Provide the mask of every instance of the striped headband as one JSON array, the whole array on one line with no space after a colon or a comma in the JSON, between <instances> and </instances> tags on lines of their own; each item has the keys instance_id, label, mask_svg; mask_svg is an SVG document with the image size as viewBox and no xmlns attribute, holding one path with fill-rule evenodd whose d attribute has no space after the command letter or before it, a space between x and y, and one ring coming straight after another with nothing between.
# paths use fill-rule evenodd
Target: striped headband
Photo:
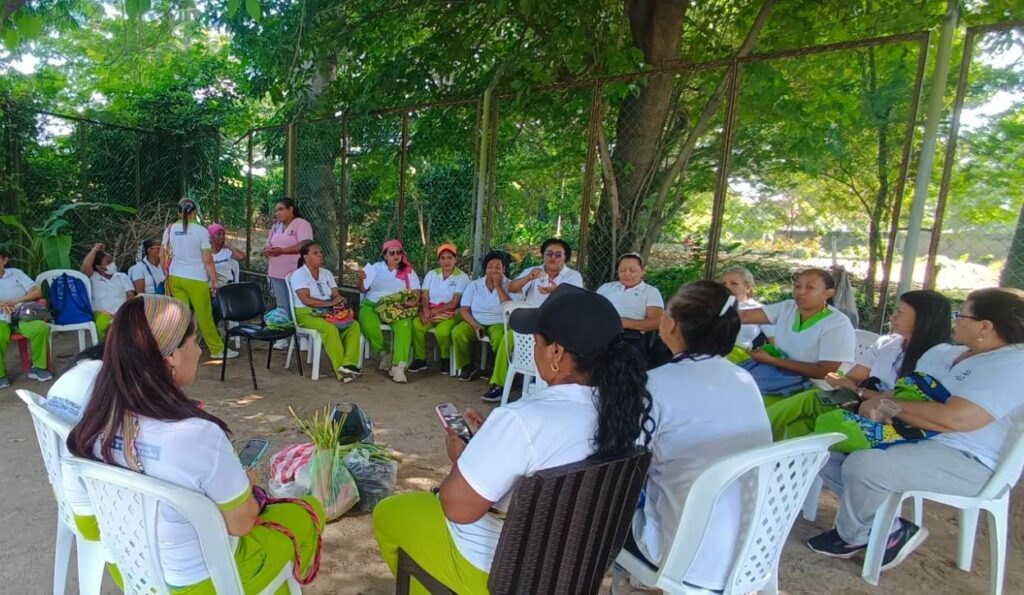
<instances>
[{"instance_id":1,"label":"striped headband","mask_svg":"<svg viewBox=\"0 0 1024 595\"><path fill-rule=\"evenodd\" d=\"M163 357L168 357L178 348L187 333L191 320L191 313L187 306L179 300L165 295L153 294L144 294L138 297L144 300L144 311L151 332Z\"/></svg>"}]
</instances>

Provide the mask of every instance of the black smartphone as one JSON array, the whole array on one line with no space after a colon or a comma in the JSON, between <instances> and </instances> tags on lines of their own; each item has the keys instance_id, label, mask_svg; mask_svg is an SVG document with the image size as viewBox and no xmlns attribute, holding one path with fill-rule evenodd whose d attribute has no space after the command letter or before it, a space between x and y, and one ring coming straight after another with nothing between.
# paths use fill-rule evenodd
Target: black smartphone
<instances>
[{"instance_id":1,"label":"black smartphone","mask_svg":"<svg viewBox=\"0 0 1024 595\"><path fill-rule=\"evenodd\" d=\"M239 461L243 467L249 468L253 468L257 466L265 454L269 446L269 442L264 439L249 439L238 455Z\"/></svg>"},{"instance_id":2,"label":"black smartphone","mask_svg":"<svg viewBox=\"0 0 1024 595\"><path fill-rule=\"evenodd\" d=\"M837 406L841 406L847 403L859 401L860 399L856 393L848 389L837 389L835 390L823 391L819 392L818 397L821 402L826 405Z\"/></svg>"}]
</instances>

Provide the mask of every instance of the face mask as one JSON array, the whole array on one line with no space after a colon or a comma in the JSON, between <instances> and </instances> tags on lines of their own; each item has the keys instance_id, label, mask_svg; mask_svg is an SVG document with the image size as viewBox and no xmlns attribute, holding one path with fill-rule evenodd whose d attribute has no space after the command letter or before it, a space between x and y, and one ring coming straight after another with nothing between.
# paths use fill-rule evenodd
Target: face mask
<instances>
[{"instance_id":1,"label":"face mask","mask_svg":"<svg viewBox=\"0 0 1024 595\"><path fill-rule=\"evenodd\" d=\"M117 265L112 263L104 267L104 271L109 275L114 275L117 271Z\"/></svg>"}]
</instances>

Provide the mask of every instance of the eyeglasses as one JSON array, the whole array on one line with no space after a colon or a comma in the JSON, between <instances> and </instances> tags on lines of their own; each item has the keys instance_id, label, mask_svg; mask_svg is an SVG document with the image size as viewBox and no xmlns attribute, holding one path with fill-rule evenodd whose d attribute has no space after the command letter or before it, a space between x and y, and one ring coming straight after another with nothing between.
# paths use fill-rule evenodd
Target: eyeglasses
<instances>
[{"instance_id":1,"label":"eyeglasses","mask_svg":"<svg viewBox=\"0 0 1024 595\"><path fill-rule=\"evenodd\" d=\"M388 250L388 255L395 256L400 256L404 254L403 250L390 250L389 252Z\"/></svg>"},{"instance_id":2,"label":"eyeglasses","mask_svg":"<svg viewBox=\"0 0 1024 595\"><path fill-rule=\"evenodd\" d=\"M561 258L565 256L565 252L559 251L546 251L544 254L545 257L552 258Z\"/></svg>"},{"instance_id":3,"label":"eyeglasses","mask_svg":"<svg viewBox=\"0 0 1024 595\"><path fill-rule=\"evenodd\" d=\"M954 319L959 319L963 318L975 320L983 320L979 318L971 315L962 314L960 310L956 310L953 314Z\"/></svg>"}]
</instances>

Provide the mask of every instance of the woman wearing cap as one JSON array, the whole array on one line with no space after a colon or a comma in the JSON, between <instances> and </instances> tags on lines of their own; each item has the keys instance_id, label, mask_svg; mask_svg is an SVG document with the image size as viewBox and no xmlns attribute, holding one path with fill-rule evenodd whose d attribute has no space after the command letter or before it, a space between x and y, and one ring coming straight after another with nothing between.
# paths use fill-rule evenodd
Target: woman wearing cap
<instances>
[{"instance_id":1,"label":"woman wearing cap","mask_svg":"<svg viewBox=\"0 0 1024 595\"><path fill-rule=\"evenodd\" d=\"M609 301L595 293L566 285L555 290L540 308L515 310L510 319L512 329L536 336L535 356L539 373L548 386L525 398L493 410L485 422L481 415L469 409L464 416L475 435L466 444L450 429L447 434L447 452L453 468L441 484L439 496L426 492L400 494L383 500L373 512L374 532L384 560L394 574L397 568L398 550L406 552L419 566L456 593L486 593L488 576L513 488L519 479L541 470L581 461L591 456L619 456L634 448L643 428L650 429L650 398L641 354L621 338L621 319Z\"/></svg>"},{"instance_id":2,"label":"woman wearing cap","mask_svg":"<svg viewBox=\"0 0 1024 595\"><path fill-rule=\"evenodd\" d=\"M128 276L118 271L112 255L104 251L104 245L97 242L82 261L81 272L90 279L93 314L99 340L104 338L114 315L120 306L135 295L135 288Z\"/></svg>"},{"instance_id":3,"label":"woman wearing cap","mask_svg":"<svg viewBox=\"0 0 1024 595\"><path fill-rule=\"evenodd\" d=\"M219 286L238 282L239 279L234 278L234 270L233 261L242 261L246 258L244 252L226 243L226 231L223 225L219 223L214 223L208 227L211 243L211 250Z\"/></svg>"},{"instance_id":4,"label":"woman wearing cap","mask_svg":"<svg viewBox=\"0 0 1024 595\"><path fill-rule=\"evenodd\" d=\"M403 305L412 309L419 304L420 281L404 251L403 244L395 238L384 243L381 250L383 260L366 266L359 274L360 284L359 288L364 297L360 304L358 319L365 338L380 355L379 369L388 371L394 381L400 383L406 383L405 369L408 365L411 348L414 315L390 322L393 337L391 352L386 351L380 316L376 311L377 302L406 290L414 294Z\"/></svg>"},{"instance_id":5,"label":"woman wearing cap","mask_svg":"<svg viewBox=\"0 0 1024 595\"><path fill-rule=\"evenodd\" d=\"M571 248L564 240L557 238L549 238L542 243L541 252L543 259L543 265L528 268L512 281L509 288L510 292L524 295L526 301L537 306L541 305L554 290L561 284L565 284L583 287L583 279L580 273L567 266L572 254Z\"/></svg>"},{"instance_id":6,"label":"woman wearing cap","mask_svg":"<svg viewBox=\"0 0 1024 595\"><path fill-rule=\"evenodd\" d=\"M118 312L103 353L103 361L88 403L67 441L69 450L76 456L122 467L202 493L219 505L228 533L238 538L233 552L245 592L262 592L289 562L297 561L303 574L312 564L325 517L321 503L313 497L302 498L302 503L266 504L266 494L256 486L258 473L241 465L230 442L226 423L203 409L182 390L195 379L200 354L195 322L186 304L171 297L147 294L128 301ZM165 506L156 517L160 566L172 593L211 594L215 593L194 528L177 512ZM77 525L85 538L100 539L97 521L82 509L75 511ZM65 488L81 489L79 478L65 476ZM262 523L275 523L287 530L290 536ZM112 573L120 584L119 573Z\"/></svg>"},{"instance_id":7,"label":"woman wearing cap","mask_svg":"<svg viewBox=\"0 0 1024 595\"><path fill-rule=\"evenodd\" d=\"M425 360L426 350L426 336L429 329L434 329L435 339L439 348L441 359L440 366L442 374L448 374L452 331L460 319L457 312L461 298L469 282L469 277L456 266L457 247L453 244L445 243L438 247L437 256L440 266L426 273L423 280L420 298L420 316L413 321L413 331L412 340L414 355L414 360L409 367L409 372L418 372L428 367Z\"/></svg>"},{"instance_id":8,"label":"woman wearing cap","mask_svg":"<svg viewBox=\"0 0 1024 595\"><path fill-rule=\"evenodd\" d=\"M10 255L7 250L0 248L0 389L11 387L7 378L4 359L12 332L17 332L23 335L29 342L32 363L27 377L41 382L52 381L52 376L48 371L49 324L42 320L20 321L15 325L11 316L18 304L39 300L42 296L39 286L21 270L7 267Z\"/></svg>"},{"instance_id":9,"label":"woman wearing cap","mask_svg":"<svg viewBox=\"0 0 1024 595\"><path fill-rule=\"evenodd\" d=\"M313 230L309 222L299 216L299 211L293 199L285 197L278 200L275 204L275 217L277 222L272 228L264 246L264 254L268 260L268 276L278 306L288 311L290 307L290 299L285 278L297 269L297 258L303 243L313 240ZM284 340L285 348L288 340Z\"/></svg>"},{"instance_id":10,"label":"woman wearing cap","mask_svg":"<svg viewBox=\"0 0 1024 595\"><path fill-rule=\"evenodd\" d=\"M513 299L509 288L511 283L506 274L510 258L507 252L492 249L483 259L484 277L475 280L468 285L460 305L461 322L452 330L456 369L460 371L459 380L471 381L480 373L472 363L471 348L473 342L487 337L495 356L495 362L488 390L481 398L488 402L496 402L500 400L508 368L504 322L503 304Z\"/></svg>"},{"instance_id":11,"label":"woman wearing cap","mask_svg":"<svg viewBox=\"0 0 1024 595\"><path fill-rule=\"evenodd\" d=\"M350 325L342 329L320 315L314 314L314 309L332 309L336 307L347 308L347 301L340 293L333 272L323 268L324 255L320 246L314 242L308 242L301 248L298 262L299 268L291 275L290 281L297 300L295 308L295 323L302 327L315 330L320 337L338 379L346 383L360 375L359 361L361 344L360 339L360 324L353 320Z\"/></svg>"},{"instance_id":12,"label":"woman wearing cap","mask_svg":"<svg viewBox=\"0 0 1024 595\"><path fill-rule=\"evenodd\" d=\"M835 283L831 273L821 269L809 269L800 273L793 283L793 299L757 308L739 310L742 324L775 324L775 348L758 348L751 351L749 360L741 364L753 374L765 398L765 405L770 405L793 393L809 388L811 379L821 380L830 373L835 373L843 363L853 363L856 340L854 330L849 318L829 304L835 290Z\"/></svg>"},{"instance_id":13,"label":"woman wearing cap","mask_svg":"<svg viewBox=\"0 0 1024 595\"><path fill-rule=\"evenodd\" d=\"M161 257L162 249L160 241L155 239L147 239L142 242L137 254L137 262L129 268L128 275L135 289L137 296L145 293L154 294L165 294L166 275L161 265Z\"/></svg>"},{"instance_id":14,"label":"woman wearing cap","mask_svg":"<svg viewBox=\"0 0 1024 595\"><path fill-rule=\"evenodd\" d=\"M751 375L723 357L732 351L740 325L736 299L725 286L711 281L697 281L683 286L670 299L659 324L660 336L674 354L669 363L650 371L648 385L653 402L652 414L655 430L650 444L653 456L645 491L646 499L634 518L632 530L625 547L656 566L663 564L676 534L688 492L703 470L718 460L743 450L769 445L772 440L768 418L762 405L759 390ZM692 536L700 541L700 547L685 576L686 584L717 592L725 588L735 553L743 509L738 485L723 494L716 505L705 534Z\"/></svg>"},{"instance_id":15,"label":"woman wearing cap","mask_svg":"<svg viewBox=\"0 0 1024 595\"><path fill-rule=\"evenodd\" d=\"M751 271L744 267L736 266L728 269L722 274L721 283L727 287L737 299L737 305L740 310L755 308L761 308L762 304L754 299L755 280ZM736 345L748 350L753 348L754 342L762 333L767 337L773 336L774 332L772 325L742 324L736 340Z\"/></svg>"},{"instance_id":16,"label":"woman wearing cap","mask_svg":"<svg viewBox=\"0 0 1024 595\"><path fill-rule=\"evenodd\" d=\"M167 283L168 293L189 305L195 313L199 329L213 359L238 357L238 352L226 348L217 330L213 313L212 298L219 286L212 258L209 232L195 221L197 207L193 200L184 197L178 204L179 219L165 230L162 243L163 267L167 273Z\"/></svg>"}]
</instances>

